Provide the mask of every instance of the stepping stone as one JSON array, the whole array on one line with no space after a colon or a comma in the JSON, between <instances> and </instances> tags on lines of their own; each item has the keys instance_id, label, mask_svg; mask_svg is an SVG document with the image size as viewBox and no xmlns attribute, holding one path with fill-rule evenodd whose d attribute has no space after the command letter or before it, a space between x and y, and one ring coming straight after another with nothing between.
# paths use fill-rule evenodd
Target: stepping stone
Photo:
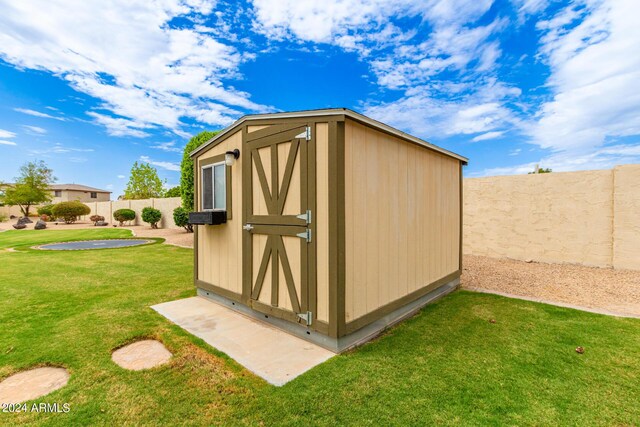
<instances>
[{"instance_id":1,"label":"stepping stone","mask_svg":"<svg viewBox=\"0 0 640 427\"><path fill-rule=\"evenodd\" d=\"M113 352L112 356L112 360L122 368L135 371L153 368L168 362L172 356L172 353L168 351L164 345L158 341L154 340L142 340L125 346Z\"/></svg>"},{"instance_id":2,"label":"stepping stone","mask_svg":"<svg viewBox=\"0 0 640 427\"><path fill-rule=\"evenodd\" d=\"M54 367L41 367L17 373L0 382L0 403L11 403L16 404L35 399L46 395L65 386L71 376L66 369Z\"/></svg>"}]
</instances>

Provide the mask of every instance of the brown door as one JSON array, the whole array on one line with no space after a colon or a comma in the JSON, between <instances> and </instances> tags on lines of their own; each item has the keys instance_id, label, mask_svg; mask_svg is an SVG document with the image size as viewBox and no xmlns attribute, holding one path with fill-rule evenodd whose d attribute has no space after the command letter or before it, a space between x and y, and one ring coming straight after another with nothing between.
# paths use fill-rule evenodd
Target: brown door
<instances>
[{"instance_id":1,"label":"brown door","mask_svg":"<svg viewBox=\"0 0 640 427\"><path fill-rule=\"evenodd\" d=\"M267 314L308 325L313 324L310 303L310 283L309 266L313 262L310 249L313 239L311 227L312 215L309 202L310 188L315 188L314 178L309 173L309 162L315 161L315 153L310 136L311 129L304 124L275 125L265 129L245 134L243 144L249 167L244 167L243 181L244 201L243 275L244 285L244 299L254 309Z\"/></svg>"}]
</instances>

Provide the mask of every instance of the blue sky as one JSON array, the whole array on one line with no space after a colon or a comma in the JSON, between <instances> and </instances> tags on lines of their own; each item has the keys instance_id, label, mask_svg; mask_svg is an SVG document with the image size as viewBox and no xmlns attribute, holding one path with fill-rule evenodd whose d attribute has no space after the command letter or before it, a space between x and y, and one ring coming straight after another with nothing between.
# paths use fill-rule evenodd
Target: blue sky
<instances>
[{"instance_id":1,"label":"blue sky","mask_svg":"<svg viewBox=\"0 0 640 427\"><path fill-rule=\"evenodd\" d=\"M114 198L122 193L133 161L153 163L169 186L178 184L180 154L189 136L204 129L220 129L245 114L332 107L348 107L470 158L465 176L525 173L538 164L559 171L606 168L619 164L640 162L640 28L635 21L640 12L637 0L588 0L566 1L536 0L393 0L326 0L322 2L298 0L254 0L249 2L182 0L88 2L84 1L14 2L0 0L3 12L0 16L0 181L11 181L23 162L43 159L53 168L60 184L74 182L112 190Z\"/></svg>"}]
</instances>

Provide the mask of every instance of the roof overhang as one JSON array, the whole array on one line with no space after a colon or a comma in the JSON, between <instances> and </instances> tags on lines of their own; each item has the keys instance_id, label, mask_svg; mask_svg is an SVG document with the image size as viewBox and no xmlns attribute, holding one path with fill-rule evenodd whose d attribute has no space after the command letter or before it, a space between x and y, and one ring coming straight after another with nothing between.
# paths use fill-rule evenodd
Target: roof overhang
<instances>
[{"instance_id":1,"label":"roof overhang","mask_svg":"<svg viewBox=\"0 0 640 427\"><path fill-rule=\"evenodd\" d=\"M302 118L306 118L341 115L370 126L371 127L432 150L460 160L465 166L468 162L468 158L457 154L399 130L383 123L346 108L333 108L329 109L309 110L291 112L245 115L229 126L225 128L219 133L189 154L193 158L211 146L217 141L222 139L238 130L244 123L258 120L273 119Z\"/></svg>"}]
</instances>

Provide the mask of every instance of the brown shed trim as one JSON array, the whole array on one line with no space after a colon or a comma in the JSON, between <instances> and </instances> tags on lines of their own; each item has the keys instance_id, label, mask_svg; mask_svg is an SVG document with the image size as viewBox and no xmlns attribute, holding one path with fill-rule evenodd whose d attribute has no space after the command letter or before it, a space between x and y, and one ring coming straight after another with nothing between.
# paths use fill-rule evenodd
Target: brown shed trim
<instances>
[{"instance_id":1,"label":"brown shed trim","mask_svg":"<svg viewBox=\"0 0 640 427\"><path fill-rule=\"evenodd\" d=\"M199 256L198 245L198 236L199 230L198 225L193 226L194 238L194 259L193 270L194 282L197 284L199 280L198 273L198 260ZM194 211L197 211L199 206L199 200L196 196L199 192L198 181L199 177L198 173L198 162L194 160L193 164L194 172L194 194L193 207Z\"/></svg>"},{"instance_id":2,"label":"brown shed trim","mask_svg":"<svg viewBox=\"0 0 640 427\"><path fill-rule=\"evenodd\" d=\"M196 287L218 294L234 301L241 302L241 295L229 290L212 284L198 279L195 280Z\"/></svg>"},{"instance_id":3,"label":"brown shed trim","mask_svg":"<svg viewBox=\"0 0 640 427\"><path fill-rule=\"evenodd\" d=\"M441 286L454 280L460 277L462 271L458 270L430 284L400 298L346 324L346 334L349 334L358 330L396 310L416 300Z\"/></svg>"},{"instance_id":4,"label":"brown shed trim","mask_svg":"<svg viewBox=\"0 0 640 427\"><path fill-rule=\"evenodd\" d=\"M462 262L463 254L463 173L462 169L464 164L460 163L459 168L460 169L459 176L459 216L460 214L459 223L459 270L462 271L463 265L463 260Z\"/></svg>"},{"instance_id":5,"label":"brown shed trim","mask_svg":"<svg viewBox=\"0 0 640 427\"><path fill-rule=\"evenodd\" d=\"M394 128L390 126L348 109L344 108L337 108L333 109L329 109L309 110L292 112L248 115L244 116L228 127L223 130L206 143L190 153L191 157L197 156L200 152L216 143L216 141L223 140L225 135L229 134L240 128L244 123L249 122L252 124L274 124L274 120L282 120L302 118L307 118L311 120L327 116L343 115L347 117L389 134L396 136L402 139L457 159L466 164L469 160L464 157Z\"/></svg>"},{"instance_id":6,"label":"brown shed trim","mask_svg":"<svg viewBox=\"0 0 640 427\"><path fill-rule=\"evenodd\" d=\"M231 170L232 166L225 165L225 182L226 204L225 208L227 220L232 219L232 175ZM195 170L200 171L202 167L206 166L211 164L218 163L225 160L225 154L220 154L215 156L206 158L202 160L198 160L198 165L199 167ZM200 174L193 179L195 184L200 177ZM194 193L194 197L200 197L199 193ZM195 200L194 203L195 206Z\"/></svg>"},{"instance_id":7,"label":"brown shed trim","mask_svg":"<svg viewBox=\"0 0 640 427\"><path fill-rule=\"evenodd\" d=\"M337 338L345 334L345 223L344 219L345 211L345 128L344 121L338 122L329 122L329 182L328 188L329 194L329 336Z\"/></svg>"}]
</instances>

